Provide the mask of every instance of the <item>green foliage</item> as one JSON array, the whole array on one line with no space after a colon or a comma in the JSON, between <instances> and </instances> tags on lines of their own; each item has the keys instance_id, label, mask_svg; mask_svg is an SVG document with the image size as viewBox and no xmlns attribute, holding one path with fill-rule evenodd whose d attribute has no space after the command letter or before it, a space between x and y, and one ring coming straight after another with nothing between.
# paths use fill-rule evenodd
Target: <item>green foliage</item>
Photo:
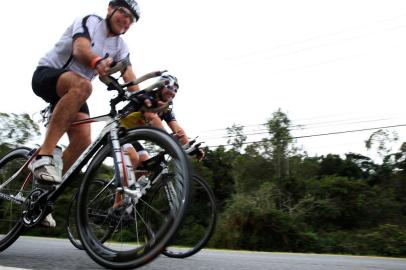
<instances>
[{"instance_id":1,"label":"green foliage","mask_svg":"<svg viewBox=\"0 0 406 270\"><path fill-rule=\"evenodd\" d=\"M353 178L357 179L363 177L363 171L357 163L355 163L359 160L353 161L353 155L348 154L344 161L340 156L330 154L325 157L322 157L320 164L320 169L319 174L320 176L325 175L335 175Z\"/></svg>"},{"instance_id":2,"label":"green foliage","mask_svg":"<svg viewBox=\"0 0 406 270\"><path fill-rule=\"evenodd\" d=\"M239 249L299 251L304 252L321 252L399 256L405 256L404 229L406 225L406 143L398 152L385 156L381 165L376 164L368 157L354 153L347 153L344 158L334 154L320 157L310 157L295 153L292 138L289 133L290 120L279 110L268 123L271 138L246 147L244 153L236 154L231 167L227 167L227 171L232 170L232 178L235 184L235 189L220 217L217 232L212 242L214 246ZM372 138L377 141L382 134L375 134ZM236 153L235 148L228 152ZM219 172L217 167L214 176ZM381 140L382 146L386 143Z\"/></svg>"},{"instance_id":3,"label":"green foliage","mask_svg":"<svg viewBox=\"0 0 406 270\"><path fill-rule=\"evenodd\" d=\"M361 255L374 255L400 257L406 257L406 228L398 225L390 224L383 224L367 230L347 231L339 231L321 234L318 238L319 243L318 246L318 252L335 253Z\"/></svg>"},{"instance_id":4,"label":"green foliage","mask_svg":"<svg viewBox=\"0 0 406 270\"><path fill-rule=\"evenodd\" d=\"M235 150L237 151L240 149L241 149L247 138L247 137L243 132L243 126L239 126L234 124L230 127L226 128L226 130L230 139L227 140L227 143L232 145Z\"/></svg>"},{"instance_id":5,"label":"green foliage","mask_svg":"<svg viewBox=\"0 0 406 270\"><path fill-rule=\"evenodd\" d=\"M282 209L277 205L282 196L281 192L274 184L268 183L264 183L257 191L251 195L243 194L237 194L230 200L227 209L222 213L218 227L217 232L214 237L213 241L217 246L225 248L276 251L299 251L305 246L314 241L314 234L302 231L305 226L301 221L300 217L305 210L302 204L290 209Z\"/></svg>"},{"instance_id":6,"label":"green foliage","mask_svg":"<svg viewBox=\"0 0 406 270\"><path fill-rule=\"evenodd\" d=\"M270 139L268 140L263 140L264 148L268 149L271 153L270 157L274 165L277 177L286 177L289 173L288 162L287 162L289 154L294 150L292 146L293 139L290 133L290 121L286 114L279 110L273 113L272 117L267 123ZM265 145L267 141L269 141L269 145Z\"/></svg>"},{"instance_id":7,"label":"green foliage","mask_svg":"<svg viewBox=\"0 0 406 270\"><path fill-rule=\"evenodd\" d=\"M32 120L28 114L14 114L0 113L0 138L1 144L13 146L22 145L24 144L34 137L39 135L39 128L37 124Z\"/></svg>"},{"instance_id":8,"label":"green foliage","mask_svg":"<svg viewBox=\"0 0 406 270\"><path fill-rule=\"evenodd\" d=\"M12 148L9 144L0 144L0 155L1 157L7 154Z\"/></svg>"},{"instance_id":9,"label":"green foliage","mask_svg":"<svg viewBox=\"0 0 406 270\"><path fill-rule=\"evenodd\" d=\"M267 126L271 137L270 141L276 156L282 155L286 155L289 147L293 139L291 135L289 130L290 126L290 121L286 114L279 110L272 114L272 118L267 122Z\"/></svg>"},{"instance_id":10,"label":"green foliage","mask_svg":"<svg viewBox=\"0 0 406 270\"><path fill-rule=\"evenodd\" d=\"M225 206L226 200L230 198L234 191L234 182L232 174L233 163L235 159L239 153L233 150L227 151L224 147L220 147L212 151L207 151L206 156L202 163L206 167L212 172L212 187L214 191L220 211L222 211Z\"/></svg>"},{"instance_id":11,"label":"green foliage","mask_svg":"<svg viewBox=\"0 0 406 270\"><path fill-rule=\"evenodd\" d=\"M387 130L383 129L379 129L371 134L369 138L365 141L365 146L368 150L372 149L373 146L376 146L376 150L378 154L382 157L387 156L391 151L392 150L389 144L389 143L398 141L399 137L397 133L395 132L391 132Z\"/></svg>"},{"instance_id":12,"label":"green foliage","mask_svg":"<svg viewBox=\"0 0 406 270\"><path fill-rule=\"evenodd\" d=\"M290 169L289 172L290 176L296 179L298 179L298 181L303 181L310 178L316 177L319 175L320 167L320 158L316 157L310 157L298 155L289 158Z\"/></svg>"},{"instance_id":13,"label":"green foliage","mask_svg":"<svg viewBox=\"0 0 406 270\"><path fill-rule=\"evenodd\" d=\"M240 194L241 193L248 193L258 189L261 184L271 180L271 176L275 173L273 169L272 164L269 164L269 161L265 159L261 156L251 156L243 154L236 157L235 161L233 163L233 176L235 184L235 191Z\"/></svg>"},{"instance_id":14,"label":"green foliage","mask_svg":"<svg viewBox=\"0 0 406 270\"><path fill-rule=\"evenodd\" d=\"M359 180L355 180L344 177L326 176L321 179L313 179L307 183L307 191L312 194L314 201L314 211L310 212L306 219L312 226L321 230L344 229L356 229L371 226L381 221L391 221L396 216L401 215L401 205L394 200L393 190L369 186L365 181Z\"/></svg>"}]
</instances>

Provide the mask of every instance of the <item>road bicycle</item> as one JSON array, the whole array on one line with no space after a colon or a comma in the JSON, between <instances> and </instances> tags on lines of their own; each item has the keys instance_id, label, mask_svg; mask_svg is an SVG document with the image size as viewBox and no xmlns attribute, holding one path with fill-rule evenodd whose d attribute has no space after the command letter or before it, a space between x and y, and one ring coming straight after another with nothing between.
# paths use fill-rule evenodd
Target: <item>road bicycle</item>
<instances>
[{"instance_id":1,"label":"road bicycle","mask_svg":"<svg viewBox=\"0 0 406 270\"><path fill-rule=\"evenodd\" d=\"M191 178L191 192L190 201L185 218L181 226L177 232L163 252L164 255L174 258L185 258L193 255L200 251L207 243L210 239L216 226L217 216L216 200L213 191L204 179L195 174ZM74 193L71 201L68 207L65 226L68 238L75 247L79 249L84 249L81 243L76 230L76 224L75 215L77 193ZM162 195L166 196L166 193L161 191L164 187L162 183L159 183L151 191L148 204L153 205L157 204L167 208L170 206L160 201L168 201ZM200 143L195 144L196 140L192 140L187 146L184 146L186 152L189 156L193 156L197 153ZM99 235L99 242L107 241L112 235L115 229L112 225L107 231ZM162 167L155 167L155 171L148 176L152 178L168 168ZM111 185L108 197L110 201L114 201L114 191L115 187ZM94 184L102 185L108 180L99 179L95 179ZM145 169L149 165L143 165L134 172L141 172L145 173ZM149 213L145 213L145 217L149 219ZM151 162L148 160L143 163L147 164ZM93 222L97 223L100 217Z\"/></svg>"},{"instance_id":2,"label":"road bicycle","mask_svg":"<svg viewBox=\"0 0 406 270\"><path fill-rule=\"evenodd\" d=\"M189 201L191 170L188 158L179 143L167 133L161 130L144 126L131 129L120 128L120 119L135 111L146 110L140 96L160 89L166 85L169 81L159 80L143 90L135 92L127 91L128 87L153 78L159 78L164 72L153 72L145 75L133 82L120 83L121 75L117 79L112 75L125 69L127 63L120 62L110 70L110 75L100 78L107 86L107 90L116 90L118 95L110 100L110 113L97 117L75 122L73 125L103 121L107 122L99 136L82 154L67 172L63 175L61 185L46 187L37 184L27 166L35 157L39 150L26 147L17 147L0 159L0 251L5 250L26 230L39 224L47 214L52 212L53 206L60 195L75 182L75 178L82 178L77 198L77 210L75 214L77 222L77 231L81 242L88 255L96 262L104 267L116 269L133 268L146 264L158 256L168 243L181 223ZM145 169L153 171L156 167L165 166L166 170L152 177L148 189L137 184L130 187L129 182L130 175L122 147L125 143L141 143L152 157ZM152 195L156 198L157 194L151 192L157 185L162 186L158 194L163 193L161 201L151 200ZM112 196L116 202L118 197L121 201L118 207L113 207ZM111 233L106 242L99 241L107 232ZM162 110L161 106L150 111ZM122 109L118 109L118 104L123 105Z\"/></svg>"}]
</instances>

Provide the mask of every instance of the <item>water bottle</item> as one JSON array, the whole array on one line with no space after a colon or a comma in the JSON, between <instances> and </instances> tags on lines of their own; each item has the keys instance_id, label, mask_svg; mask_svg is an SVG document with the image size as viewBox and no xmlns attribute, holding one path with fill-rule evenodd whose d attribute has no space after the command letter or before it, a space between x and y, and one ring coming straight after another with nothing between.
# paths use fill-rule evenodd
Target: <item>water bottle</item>
<instances>
[{"instance_id":1,"label":"water bottle","mask_svg":"<svg viewBox=\"0 0 406 270\"><path fill-rule=\"evenodd\" d=\"M126 170L128 182L128 187L131 187L135 185L135 181L136 179L134 169L132 165L132 163L130 157L128 153L125 149L123 149L124 161L125 167L126 165Z\"/></svg>"},{"instance_id":2,"label":"water bottle","mask_svg":"<svg viewBox=\"0 0 406 270\"><path fill-rule=\"evenodd\" d=\"M146 193L146 189L150 188L151 187L149 178L145 175L142 175L137 181L137 182L139 185L141 189L142 194L145 194Z\"/></svg>"},{"instance_id":3,"label":"water bottle","mask_svg":"<svg viewBox=\"0 0 406 270\"><path fill-rule=\"evenodd\" d=\"M62 148L60 146L56 146L56 147L53 153L54 163L55 161L55 167L57 172L60 177L62 177L63 164L62 155Z\"/></svg>"}]
</instances>

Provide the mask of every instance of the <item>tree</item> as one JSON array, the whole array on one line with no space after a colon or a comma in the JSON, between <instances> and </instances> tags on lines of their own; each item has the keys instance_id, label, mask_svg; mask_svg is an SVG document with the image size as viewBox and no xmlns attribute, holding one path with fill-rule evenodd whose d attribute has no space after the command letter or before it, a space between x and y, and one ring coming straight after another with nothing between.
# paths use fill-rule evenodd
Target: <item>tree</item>
<instances>
[{"instance_id":1,"label":"tree","mask_svg":"<svg viewBox=\"0 0 406 270\"><path fill-rule=\"evenodd\" d=\"M272 152L272 156L276 172L276 175L278 178L289 175L289 170L288 157L291 149L289 148L293 141L293 139L290 133L290 121L285 113L284 113L279 109L273 113L272 117L267 123L268 130L271 137L269 140L270 148Z\"/></svg>"},{"instance_id":2,"label":"tree","mask_svg":"<svg viewBox=\"0 0 406 270\"><path fill-rule=\"evenodd\" d=\"M383 129L379 129L371 134L369 138L365 142L365 147L369 150L371 150L375 145L378 155L383 158L388 155L392 150L390 143L396 142L400 139L399 138L398 134L395 132L391 132L387 130Z\"/></svg>"},{"instance_id":3,"label":"tree","mask_svg":"<svg viewBox=\"0 0 406 270\"><path fill-rule=\"evenodd\" d=\"M227 127L226 130L228 134L229 139L227 140L227 144L231 144L233 146L234 150L238 151L241 149L247 138L243 131L244 128L245 127L234 124L230 127Z\"/></svg>"},{"instance_id":4,"label":"tree","mask_svg":"<svg viewBox=\"0 0 406 270\"><path fill-rule=\"evenodd\" d=\"M0 144L1 148L0 151L3 153L12 147L25 144L36 136L40 135L39 128L38 124L33 121L28 114L14 114L0 113Z\"/></svg>"},{"instance_id":5,"label":"tree","mask_svg":"<svg viewBox=\"0 0 406 270\"><path fill-rule=\"evenodd\" d=\"M338 155L329 154L325 157L323 156L320 163L320 169L319 174L320 176L327 175L332 175L343 176L357 179L362 177L366 178L368 175L367 171L364 172L360 166L361 165L367 165L367 160L362 160L362 156L353 154L346 154L346 158L344 160ZM371 169L367 167L366 169Z\"/></svg>"},{"instance_id":6,"label":"tree","mask_svg":"<svg viewBox=\"0 0 406 270\"><path fill-rule=\"evenodd\" d=\"M236 157L239 153L233 150L227 151L222 145L213 151L207 151L205 157L202 162L205 167L209 169L212 173L211 177L212 181L212 185L220 211L224 207L226 200L230 198L234 192L234 180L232 174L232 164Z\"/></svg>"}]
</instances>

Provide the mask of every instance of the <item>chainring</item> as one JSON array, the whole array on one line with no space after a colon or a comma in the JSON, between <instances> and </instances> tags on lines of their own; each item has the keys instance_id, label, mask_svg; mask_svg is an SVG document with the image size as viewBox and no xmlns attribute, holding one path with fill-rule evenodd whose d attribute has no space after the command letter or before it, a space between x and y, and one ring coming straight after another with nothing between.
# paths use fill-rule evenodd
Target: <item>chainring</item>
<instances>
[{"instance_id":1,"label":"chainring","mask_svg":"<svg viewBox=\"0 0 406 270\"><path fill-rule=\"evenodd\" d=\"M47 196L46 196L49 192L49 190L45 190L40 188L35 188L37 189L32 190L28 196L24 204L24 208L22 216L22 222L24 226L30 228L36 226L49 212L47 201Z\"/></svg>"}]
</instances>

